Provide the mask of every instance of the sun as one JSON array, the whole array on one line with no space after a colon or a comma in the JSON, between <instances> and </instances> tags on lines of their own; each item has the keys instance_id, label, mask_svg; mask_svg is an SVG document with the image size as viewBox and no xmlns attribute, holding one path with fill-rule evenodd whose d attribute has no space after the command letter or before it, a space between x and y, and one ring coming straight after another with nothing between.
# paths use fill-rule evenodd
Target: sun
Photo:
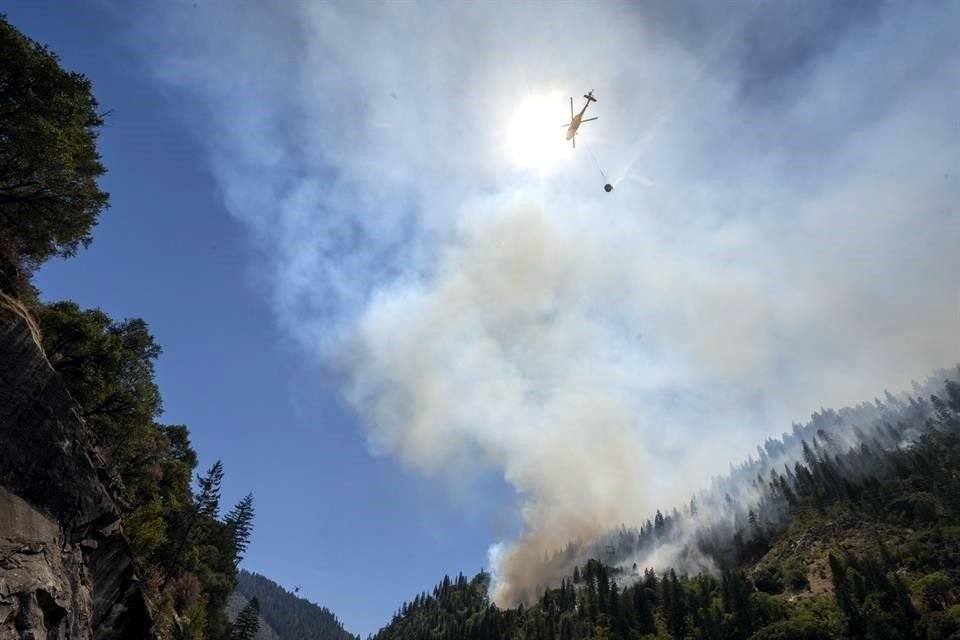
<instances>
[{"instance_id":1,"label":"sun","mask_svg":"<svg viewBox=\"0 0 960 640\"><path fill-rule=\"evenodd\" d=\"M565 112L563 97L558 93L527 97L519 102L512 113L507 131L506 144L506 152L511 163L518 167L543 171L553 168L566 157L566 150L570 143L565 140L563 124L570 119Z\"/></svg>"}]
</instances>

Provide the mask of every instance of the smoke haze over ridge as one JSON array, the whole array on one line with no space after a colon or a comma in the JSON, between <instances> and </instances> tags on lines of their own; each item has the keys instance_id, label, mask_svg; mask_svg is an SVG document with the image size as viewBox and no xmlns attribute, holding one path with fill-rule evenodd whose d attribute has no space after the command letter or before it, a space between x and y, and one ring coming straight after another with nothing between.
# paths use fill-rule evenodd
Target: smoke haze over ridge
<instances>
[{"instance_id":1,"label":"smoke haze over ridge","mask_svg":"<svg viewBox=\"0 0 960 640\"><path fill-rule=\"evenodd\" d=\"M277 319L304 347L345 376L345 395L365 421L373 451L396 456L422 472L458 476L467 468L502 473L523 497L524 535L498 554L503 602L530 562L575 537L586 538L680 500L757 444L818 408L857 402L958 361L960 197L960 48L953 35L960 7L948 1L923 5L743 2L721 12L712 3L562 4L555 7L424 3L349 4L302 2L276 5L160 4L132 28L159 79L184 95L229 209L261 243L274 284ZM517 169L504 152L506 124L517 100L558 92L557 126L568 118L566 97L593 88L599 120L582 128L578 147L549 172ZM608 196L590 154L619 184Z\"/></svg>"}]
</instances>

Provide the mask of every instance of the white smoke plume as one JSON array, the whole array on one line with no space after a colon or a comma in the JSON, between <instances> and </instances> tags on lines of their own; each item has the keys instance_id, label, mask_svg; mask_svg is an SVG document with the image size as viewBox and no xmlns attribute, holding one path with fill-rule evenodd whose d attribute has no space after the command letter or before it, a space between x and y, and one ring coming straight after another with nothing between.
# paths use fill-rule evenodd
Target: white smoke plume
<instances>
[{"instance_id":1,"label":"white smoke plume","mask_svg":"<svg viewBox=\"0 0 960 640\"><path fill-rule=\"evenodd\" d=\"M551 577L535 575L544 553L678 502L762 439L820 407L859 401L886 387L896 389L958 359L960 197L960 48L950 28L960 17L958 4L881 5L864 16L831 2L740 3L721 11L712 3L563 3L554 6L474 3L201 3L197 9L161 3L133 27L160 80L178 89L204 143L228 208L261 241L274 277L278 320L319 358L346 373L345 393L365 421L373 449L400 457L421 472L459 476L468 468L501 472L523 497L524 535L496 548L497 599L504 604ZM549 173L518 170L504 151L511 109L527 96L558 94L557 126L568 118L566 97L593 88L599 120L583 127L578 148ZM612 195L600 190L602 168L620 181Z\"/></svg>"}]
</instances>

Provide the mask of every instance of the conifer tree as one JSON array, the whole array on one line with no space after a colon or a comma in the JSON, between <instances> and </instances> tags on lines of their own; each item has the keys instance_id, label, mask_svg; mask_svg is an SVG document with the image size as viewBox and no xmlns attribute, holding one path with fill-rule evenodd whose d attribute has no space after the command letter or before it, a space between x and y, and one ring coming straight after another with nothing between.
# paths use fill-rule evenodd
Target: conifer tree
<instances>
[{"instance_id":1,"label":"conifer tree","mask_svg":"<svg viewBox=\"0 0 960 640\"><path fill-rule=\"evenodd\" d=\"M230 640L254 640L259 627L259 603L257 598L253 597L241 611L231 629Z\"/></svg>"},{"instance_id":2,"label":"conifer tree","mask_svg":"<svg viewBox=\"0 0 960 640\"><path fill-rule=\"evenodd\" d=\"M226 523L232 537L234 560L235 565L241 561L250 541L253 525L252 525L254 514L252 493L248 493L234 508L226 517Z\"/></svg>"},{"instance_id":3,"label":"conifer tree","mask_svg":"<svg viewBox=\"0 0 960 640\"><path fill-rule=\"evenodd\" d=\"M162 588L166 585L174 575L183 553L201 517L216 518L219 511L219 502L223 471L221 460L217 460L205 476L197 477L200 491L195 498L194 507L188 518L176 550L167 563Z\"/></svg>"}]
</instances>

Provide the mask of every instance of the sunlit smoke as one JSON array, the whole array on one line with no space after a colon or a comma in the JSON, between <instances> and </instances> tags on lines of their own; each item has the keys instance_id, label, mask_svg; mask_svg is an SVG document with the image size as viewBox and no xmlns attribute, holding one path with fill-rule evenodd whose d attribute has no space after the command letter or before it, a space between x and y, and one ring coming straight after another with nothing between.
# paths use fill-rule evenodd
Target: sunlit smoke
<instances>
[{"instance_id":1,"label":"sunlit smoke","mask_svg":"<svg viewBox=\"0 0 960 640\"><path fill-rule=\"evenodd\" d=\"M509 604L557 576L538 575L543 554L677 502L764 437L821 407L855 402L957 361L960 165L958 46L949 27L960 15L960 4L928 8L887 5L869 20L850 20L835 3L786 3L756 19L755 2L724 8L694 3L683 16L657 5L571 3L553 7L548 18L537 5L300 3L241 12L206 2L187 18L158 10L137 32L160 78L196 98L205 111L188 114L200 129L228 207L264 247L274 278L277 319L319 360L340 367L348 383L345 393L365 422L371 445L425 473L462 475L468 470L499 472L523 497L524 534L493 549L498 602ZM605 195L590 159L563 141L564 96L595 88L599 119L580 131L611 176L642 175ZM745 35L710 58L703 57L704 44L731 32ZM563 86L558 102L539 103L537 87ZM567 157L534 180L516 165L540 168ZM549 126L560 154L545 142Z\"/></svg>"},{"instance_id":2,"label":"sunlit smoke","mask_svg":"<svg viewBox=\"0 0 960 640\"><path fill-rule=\"evenodd\" d=\"M593 537L609 522L627 521L644 513L655 481L647 438L636 428L641 396L629 392L635 368L623 361L624 351L618 344L636 339L634 335L597 311L597 300L612 293L614 273L603 274L600 246L582 242L574 228L565 228L531 202L516 201L488 211L489 216L466 222L439 262L435 281L387 292L374 298L360 326L356 350L351 352L355 375L351 398L370 426L374 445L426 470L459 473L473 458L501 471L525 498L526 543L504 550L503 584L507 589L527 553L560 546L571 536Z\"/></svg>"}]
</instances>

